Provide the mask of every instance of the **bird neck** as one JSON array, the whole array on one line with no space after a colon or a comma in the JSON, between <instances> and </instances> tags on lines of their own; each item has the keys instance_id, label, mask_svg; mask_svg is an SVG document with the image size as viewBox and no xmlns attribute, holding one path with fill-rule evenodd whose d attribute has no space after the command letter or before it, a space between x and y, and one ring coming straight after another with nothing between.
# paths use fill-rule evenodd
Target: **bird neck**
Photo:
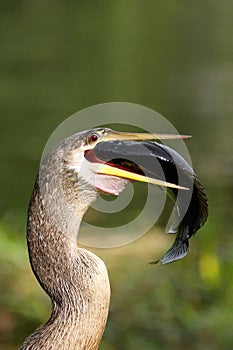
<instances>
[{"instance_id":1,"label":"bird neck","mask_svg":"<svg viewBox=\"0 0 233 350\"><path fill-rule=\"evenodd\" d=\"M70 205L73 218L72 224L66 224L62 221L65 214L61 209L65 207L59 201L60 196L55 195L48 200L55 200L55 212L50 212L51 216L46 208L46 201L37 182L30 203L28 218L27 237L30 260L33 271L42 287L52 300L52 312L49 321L33 333L24 343L22 350L52 349L71 350L77 349L93 350L98 349L107 320L110 297L110 289L108 275L105 265L102 260L89 251L77 247L74 231L74 226L79 225L87 203L83 203L82 212L75 216L77 207ZM67 227L72 230L69 235Z\"/></svg>"}]
</instances>

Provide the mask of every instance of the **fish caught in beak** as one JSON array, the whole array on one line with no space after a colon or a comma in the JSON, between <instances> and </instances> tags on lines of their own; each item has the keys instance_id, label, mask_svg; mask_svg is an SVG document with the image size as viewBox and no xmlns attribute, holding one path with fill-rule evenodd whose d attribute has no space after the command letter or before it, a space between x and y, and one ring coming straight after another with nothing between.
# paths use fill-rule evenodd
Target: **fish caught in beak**
<instances>
[{"instance_id":1,"label":"fish caught in beak","mask_svg":"<svg viewBox=\"0 0 233 350\"><path fill-rule=\"evenodd\" d=\"M189 247L189 240L195 233L206 221L208 214L208 202L205 190L190 165L176 152L172 149L162 144L155 142L155 140L174 139L182 139L190 137L185 135L180 135L136 133L128 133L118 132L103 128L91 132L88 136L88 146L85 152L85 157L92 169L95 173L129 180L149 183L166 189L168 193L174 201L174 210L176 214L176 224L169 231L169 233L176 233L176 238L174 244L160 260L156 260L151 264L159 262L165 264L181 259L187 255Z\"/></svg>"},{"instance_id":2,"label":"fish caught in beak","mask_svg":"<svg viewBox=\"0 0 233 350\"><path fill-rule=\"evenodd\" d=\"M93 132L88 135L88 139L90 144L94 141L94 147L88 149L85 153L85 158L93 164L92 168L95 173L119 177L135 181L150 183L158 186L175 188L179 189L188 190L188 188L175 183L171 183L155 177L146 176L146 174L129 159L129 157L138 155L139 157L143 157L146 149L142 143L142 141L149 140L182 139L191 137L187 135L169 134L132 133L115 131L105 128L103 129L97 129L98 131ZM125 147L130 141L133 142L131 153L127 154ZM118 159L118 164L116 163L116 159ZM132 149L136 146L135 150ZM141 148L140 152L138 148ZM144 153L142 149L142 148L144 148Z\"/></svg>"}]
</instances>

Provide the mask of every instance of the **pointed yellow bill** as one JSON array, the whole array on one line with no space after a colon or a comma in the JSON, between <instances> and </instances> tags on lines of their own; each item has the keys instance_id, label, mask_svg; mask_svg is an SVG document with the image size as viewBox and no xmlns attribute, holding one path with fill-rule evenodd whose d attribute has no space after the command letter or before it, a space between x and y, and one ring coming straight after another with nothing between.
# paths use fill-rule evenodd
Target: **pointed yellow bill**
<instances>
[{"instance_id":1,"label":"pointed yellow bill","mask_svg":"<svg viewBox=\"0 0 233 350\"><path fill-rule=\"evenodd\" d=\"M104 140L119 140L126 141L130 140L139 141L157 140L186 139L192 137L189 135L170 134L166 134L146 133L136 133L120 132L111 130L111 132L104 137Z\"/></svg>"},{"instance_id":2,"label":"pointed yellow bill","mask_svg":"<svg viewBox=\"0 0 233 350\"><path fill-rule=\"evenodd\" d=\"M188 188L171 183L164 181L148 177L135 173L131 172L104 164L98 164L98 168L95 169L95 173L115 176L124 178L136 181L150 183L159 186L174 188L178 189L189 190Z\"/></svg>"}]
</instances>

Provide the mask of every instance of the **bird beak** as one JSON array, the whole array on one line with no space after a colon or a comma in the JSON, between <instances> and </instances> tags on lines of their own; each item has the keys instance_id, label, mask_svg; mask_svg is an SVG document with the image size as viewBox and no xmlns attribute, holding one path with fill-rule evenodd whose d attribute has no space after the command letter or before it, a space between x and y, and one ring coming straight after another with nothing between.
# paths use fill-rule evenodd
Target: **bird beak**
<instances>
[{"instance_id":1,"label":"bird beak","mask_svg":"<svg viewBox=\"0 0 233 350\"><path fill-rule=\"evenodd\" d=\"M123 178L135 181L153 184L159 186L187 190L188 188L172 183L143 175L143 172L139 172L135 171L135 164L130 161L132 154L128 155L125 146L130 142L132 142L132 146L136 146L140 145L140 141L164 140L167 139L183 139L191 137L187 135L156 134L144 133L135 133L119 132L110 130L108 134L104 135L100 142L91 150L86 155L86 159L93 163L91 166L93 171L98 174L101 174ZM110 161L115 158L122 159L122 164L127 160L127 167L115 164ZM140 147L134 147L137 148L135 155L140 158L144 156L142 152L140 156ZM107 152L107 158L103 154Z\"/></svg>"},{"instance_id":2,"label":"bird beak","mask_svg":"<svg viewBox=\"0 0 233 350\"><path fill-rule=\"evenodd\" d=\"M111 130L107 135L103 137L102 141L111 141L115 140L124 141L152 141L159 140L186 139L192 137L189 135L169 134L165 134L145 133L136 133L120 132Z\"/></svg>"},{"instance_id":3,"label":"bird beak","mask_svg":"<svg viewBox=\"0 0 233 350\"><path fill-rule=\"evenodd\" d=\"M103 164L103 165L99 164L99 168L94 171L98 173L99 174L103 174L113 176L115 176L127 179L134 181L142 182L164 187L174 188L179 189L188 190L188 188L171 183L162 180L156 179L142 175L122 169L115 167L113 167L107 164Z\"/></svg>"}]
</instances>

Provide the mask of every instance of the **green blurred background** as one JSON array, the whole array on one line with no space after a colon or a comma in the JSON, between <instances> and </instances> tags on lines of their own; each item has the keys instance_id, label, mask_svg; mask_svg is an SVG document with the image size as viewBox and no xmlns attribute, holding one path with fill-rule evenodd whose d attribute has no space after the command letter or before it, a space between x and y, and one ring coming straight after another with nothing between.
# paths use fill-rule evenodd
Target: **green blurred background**
<instances>
[{"instance_id":1,"label":"green blurred background","mask_svg":"<svg viewBox=\"0 0 233 350\"><path fill-rule=\"evenodd\" d=\"M232 202L232 146L233 106L232 102L233 34L232 18L233 6L231 1L198 1L193 2L128 0L110 1L0 0L0 41L1 45L0 62L0 147L1 151L0 198L0 349L5 350L16 349L30 332L47 319L50 309L49 301L35 280L29 266L25 241L25 227L27 206L43 148L52 131L67 117L80 109L103 102L124 101L145 105L163 114L182 133L193 134L193 139L188 144L194 167L208 191L210 204L210 217L207 223L191 242L192 248L188 257L182 261L165 267L151 267L146 262L156 257L156 247L163 241L157 241L153 230L140 240L124 248L95 252L107 262L112 286L112 296L109 320L101 346L101 350L174 349L233 349L233 277ZM167 249L166 243L161 249Z\"/></svg>"}]
</instances>

